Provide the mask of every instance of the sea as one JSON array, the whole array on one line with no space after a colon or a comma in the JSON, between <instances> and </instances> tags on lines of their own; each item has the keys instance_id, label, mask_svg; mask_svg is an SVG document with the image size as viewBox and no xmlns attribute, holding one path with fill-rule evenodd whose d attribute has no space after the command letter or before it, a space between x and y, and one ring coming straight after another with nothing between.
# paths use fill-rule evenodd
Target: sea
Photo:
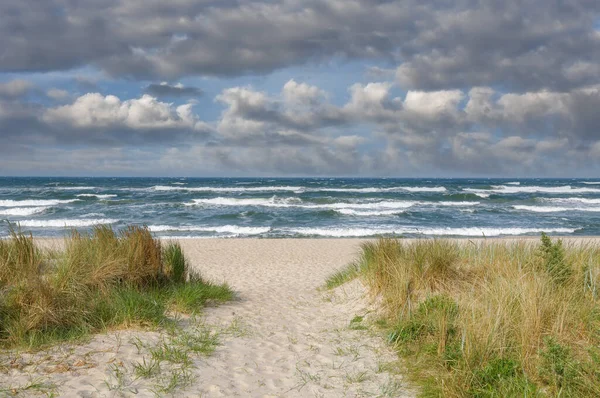
<instances>
[{"instance_id":1,"label":"sea","mask_svg":"<svg viewBox=\"0 0 600 398\"><path fill-rule=\"evenodd\" d=\"M106 224L118 230L129 225L145 225L158 238L214 238L253 237L257 238L354 237L394 236L399 237L466 237L535 236L541 234L584 236L600 235L600 179L431 179L357 178L98 178L0 177L0 237L8 237L12 228L41 237L59 237L69 235L73 229L88 233L95 225Z\"/></svg>"}]
</instances>

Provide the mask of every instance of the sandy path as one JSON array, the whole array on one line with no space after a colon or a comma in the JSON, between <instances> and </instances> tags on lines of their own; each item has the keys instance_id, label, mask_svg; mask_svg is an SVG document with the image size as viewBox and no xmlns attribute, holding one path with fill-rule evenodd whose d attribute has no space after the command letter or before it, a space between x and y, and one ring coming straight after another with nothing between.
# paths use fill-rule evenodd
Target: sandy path
<instances>
[{"instance_id":1,"label":"sandy path","mask_svg":"<svg viewBox=\"0 0 600 398\"><path fill-rule=\"evenodd\" d=\"M194 357L189 376L192 382L183 389L159 390L169 385L173 372L163 368L159 380L136 377L133 370L135 364L149 358L149 349L165 338L156 332L123 331L94 337L89 343L72 346L65 345L37 353L13 353L0 359L0 388L24 387L34 383L43 386L19 391L19 397L53 392L58 396L140 396L265 397L306 397L413 396L399 377L386 371L397 359L382 339L363 327L366 322L350 324L355 317L367 315L369 311L362 284L354 282L332 291L319 291L327 276L354 259L359 250L360 240L298 239L265 240L257 239L211 240L196 239L180 241L193 267L210 280L229 283L238 294L240 300L205 310L204 321L210 330L221 330L220 344L212 355ZM147 345L140 349L137 337Z\"/></svg>"},{"instance_id":2,"label":"sandy path","mask_svg":"<svg viewBox=\"0 0 600 398\"><path fill-rule=\"evenodd\" d=\"M317 291L329 274L353 260L359 249L359 241L355 240L241 240L234 243L228 240L200 241L183 241L184 250L195 260L195 266L207 277L216 281L226 281L239 293L240 301L207 311L208 323L228 324L237 319L245 330L241 337L227 340L212 357L206 359L203 374L204 393L208 396L284 396L295 397L318 396L397 396L402 394L399 381L382 370L387 362L394 360L394 356L380 339L374 337L367 331L349 329L351 320L368 312L363 295L364 290L358 282L339 289L334 293Z\"/></svg>"}]
</instances>

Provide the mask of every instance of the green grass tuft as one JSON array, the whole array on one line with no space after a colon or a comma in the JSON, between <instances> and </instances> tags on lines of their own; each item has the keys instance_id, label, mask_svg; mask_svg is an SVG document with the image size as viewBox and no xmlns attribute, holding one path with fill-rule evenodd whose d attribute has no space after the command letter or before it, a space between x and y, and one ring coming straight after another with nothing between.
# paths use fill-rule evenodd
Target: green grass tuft
<instances>
[{"instance_id":1,"label":"green grass tuft","mask_svg":"<svg viewBox=\"0 0 600 398\"><path fill-rule=\"evenodd\" d=\"M16 346L36 347L58 341L77 339L106 329L136 326L166 326L170 321L165 314L170 310L191 313L197 312L209 302L223 302L231 299L234 295L228 286L211 284L196 275L190 275L188 264L178 243L168 244L164 250L159 240L155 240L147 228L132 226L117 232L106 226L98 226L89 234L81 234L75 231L65 239L64 250L51 252L39 249L31 236L14 230L10 239L0 241L0 344L7 347Z\"/></svg>"}]
</instances>

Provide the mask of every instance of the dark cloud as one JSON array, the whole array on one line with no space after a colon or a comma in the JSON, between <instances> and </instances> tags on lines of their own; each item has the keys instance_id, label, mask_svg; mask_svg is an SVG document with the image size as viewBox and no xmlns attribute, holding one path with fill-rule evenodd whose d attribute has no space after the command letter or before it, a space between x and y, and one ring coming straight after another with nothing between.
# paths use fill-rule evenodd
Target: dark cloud
<instances>
[{"instance_id":1,"label":"dark cloud","mask_svg":"<svg viewBox=\"0 0 600 398\"><path fill-rule=\"evenodd\" d=\"M159 84L150 84L145 88L145 92L151 95L158 97L196 97L200 96L204 93L200 88L194 87L187 87L180 84L171 85L164 82Z\"/></svg>"},{"instance_id":2,"label":"dark cloud","mask_svg":"<svg viewBox=\"0 0 600 398\"><path fill-rule=\"evenodd\" d=\"M232 76L267 73L288 66L339 59L362 59L381 60L398 65L397 78L404 88L431 90L454 88L466 89L477 85L503 86L513 91L536 91L542 89L567 91L597 82L600 75L600 34L595 26L600 15L600 2L593 0L569 0L560 2L507 0L474 1L412 0L404 1L350 0L211 1L189 0L164 1L118 0L97 1L93 0L22 0L0 3L0 71L40 71L63 70L85 65L94 65L115 76L151 79L160 78L172 79L192 75Z\"/></svg>"}]
</instances>

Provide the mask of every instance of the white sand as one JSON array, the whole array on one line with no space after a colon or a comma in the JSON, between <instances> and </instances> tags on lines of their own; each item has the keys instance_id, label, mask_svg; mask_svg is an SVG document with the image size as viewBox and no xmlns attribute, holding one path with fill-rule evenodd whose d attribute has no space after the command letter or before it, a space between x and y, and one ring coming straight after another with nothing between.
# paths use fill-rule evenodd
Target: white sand
<instances>
[{"instance_id":1,"label":"white sand","mask_svg":"<svg viewBox=\"0 0 600 398\"><path fill-rule=\"evenodd\" d=\"M181 366L163 364L160 374L147 379L135 377L134 363L151 360L149 350L170 337L154 332L124 331L97 336L86 344L64 345L36 353L15 352L0 356L0 388L20 388L32 383L39 385L28 390L15 390L20 396L35 395L47 391L62 396L163 396L169 393L175 396L230 397L305 397L410 396L414 395L395 372L387 373L391 363L397 366L396 357L381 337L372 331L350 329L350 321L356 316L368 315L369 309L362 285L357 281L332 291L318 291L328 275L352 261L358 255L360 240L298 239L264 240L254 239L215 240L194 239L181 241L186 255L194 267L205 277L216 282L227 282L237 293L240 299L225 305L207 309L204 314L204 327L219 331L221 344L210 357L193 355L189 373L178 371ZM171 381L189 385L170 391L165 391ZM137 338L144 342L144 347L136 346Z\"/></svg>"}]
</instances>

